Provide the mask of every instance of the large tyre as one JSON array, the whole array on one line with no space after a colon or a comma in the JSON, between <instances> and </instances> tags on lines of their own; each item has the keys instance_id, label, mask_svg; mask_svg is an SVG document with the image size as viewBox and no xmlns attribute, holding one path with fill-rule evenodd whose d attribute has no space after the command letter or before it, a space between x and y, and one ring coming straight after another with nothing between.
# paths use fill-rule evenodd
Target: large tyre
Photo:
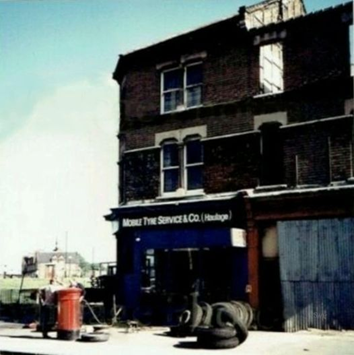
<instances>
[{"instance_id":1,"label":"large tyre","mask_svg":"<svg viewBox=\"0 0 354 355\"><path fill-rule=\"evenodd\" d=\"M184 310L179 317L179 325L184 325L188 323L190 321L191 317L191 311L188 310Z\"/></svg>"},{"instance_id":2,"label":"large tyre","mask_svg":"<svg viewBox=\"0 0 354 355\"><path fill-rule=\"evenodd\" d=\"M200 324L202 326L209 326L211 323L213 310L210 304L209 304L205 302L200 302L200 307L202 308L203 314Z\"/></svg>"},{"instance_id":3,"label":"large tyre","mask_svg":"<svg viewBox=\"0 0 354 355\"><path fill-rule=\"evenodd\" d=\"M203 315L203 311L201 307L197 304L194 304L192 307L190 323L191 331L193 332L196 327L200 325Z\"/></svg>"},{"instance_id":4,"label":"large tyre","mask_svg":"<svg viewBox=\"0 0 354 355\"><path fill-rule=\"evenodd\" d=\"M247 328L249 329L254 320L254 311L253 309L248 302L239 302L247 309L248 315Z\"/></svg>"},{"instance_id":5,"label":"large tyre","mask_svg":"<svg viewBox=\"0 0 354 355\"><path fill-rule=\"evenodd\" d=\"M196 335L199 337L219 339L226 339L231 338L236 336L236 329L233 327L215 328L201 327L197 327L195 331Z\"/></svg>"},{"instance_id":6,"label":"large tyre","mask_svg":"<svg viewBox=\"0 0 354 355\"><path fill-rule=\"evenodd\" d=\"M231 303L237 314L239 319L245 324L247 325L249 321L249 315L248 310L244 304L238 301L231 301Z\"/></svg>"},{"instance_id":7,"label":"large tyre","mask_svg":"<svg viewBox=\"0 0 354 355\"><path fill-rule=\"evenodd\" d=\"M228 324L221 325L223 326L218 325L218 320L217 322L216 316L220 310L226 310L230 313L234 315L236 318L238 315L238 314L234 307L231 303L227 302L220 302L212 304L213 313L211 323L214 327L222 327Z\"/></svg>"},{"instance_id":8,"label":"large tyre","mask_svg":"<svg viewBox=\"0 0 354 355\"><path fill-rule=\"evenodd\" d=\"M215 313L215 326L221 328L226 327L231 325L235 328L237 333L236 335L240 342L240 344L244 342L248 336L248 331L246 325L240 320L238 318L235 314L225 309L218 309Z\"/></svg>"},{"instance_id":9,"label":"large tyre","mask_svg":"<svg viewBox=\"0 0 354 355\"><path fill-rule=\"evenodd\" d=\"M219 339L215 340L215 339L207 341L206 340L201 342L199 339L198 344L198 345L203 348L210 349L229 349L237 347L240 343L238 338L236 337L231 337L233 338L223 339Z\"/></svg>"}]
</instances>

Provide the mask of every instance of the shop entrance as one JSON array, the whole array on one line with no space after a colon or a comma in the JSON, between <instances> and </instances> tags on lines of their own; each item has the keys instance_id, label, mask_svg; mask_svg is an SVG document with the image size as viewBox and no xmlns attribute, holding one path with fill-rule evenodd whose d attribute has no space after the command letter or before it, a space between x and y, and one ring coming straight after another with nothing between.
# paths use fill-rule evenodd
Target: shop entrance
<instances>
[{"instance_id":1,"label":"shop entrance","mask_svg":"<svg viewBox=\"0 0 354 355\"><path fill-rule=\"evenodd\" d=\"M187 296L193 292L198 292L200 299L209 302L216 302L231 299L237 286L238 281L242 281L242 270L236 268L238 249L230 247L217 247L215 248L203 248L197 249L193 248L171 249L148 249L142 254L141 287L141 292L179 296ZM237 280L237 274L239 274L239 280Z\"/></svg>"}]
</instances>

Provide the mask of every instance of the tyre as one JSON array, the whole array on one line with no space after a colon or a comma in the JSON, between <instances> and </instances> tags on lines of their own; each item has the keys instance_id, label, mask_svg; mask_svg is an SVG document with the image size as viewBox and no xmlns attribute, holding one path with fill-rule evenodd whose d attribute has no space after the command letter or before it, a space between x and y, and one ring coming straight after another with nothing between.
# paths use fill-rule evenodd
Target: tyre
<instances>
[{"instance_id":1,"label":"tyre","mask_svg":"<svg viewBox=\"0 0 354 355\"><path fill-rule=\"evenodd\" d=\"M209 326L211 323L213 310L210 304L209 304L205 302L200 302L200 307L202 308L203 314L200 324L202 326Z\"/></svg>"},{"instance_id":2,"label":"tyre","mask_svg":"<svg viewBox=\"0 0 354 355\"><path fill-rule=\"evenodd\" d=\"M236 337L240 340L240 344L244 342L248 336L248 331L246 326L238 317L234 315L234 313L227 311L229 310L222 309L218 309L215 313L215 326L221 328L226 327L231 325L235 328L236 332Z\"/></svg>"},{"instance_id":3,"label":"tyre","mask_svg":"<svg viewBox=\"0 0 354 355\"><path fill-rule=\"evenodd\" d=\"M237 314L239 319L242 321L247 325L249 321L249 315L248 310L244 304L238 301L231 301L231 303L235 310Z\"/></svg>"},{"instance_id":4,"label":"tyre","mask_svg":"<svg viewBox=\"0 0 354 355\"><path fill-rule=\"evenodd\" d=\"M219 307L221 308L215 308L213 315L213 323L214 327L221 328L232 326L234 325L234 323L238 320L238 316L234 313L236 312L232 312L228 309Z\"/></svg>"},{"instance_id":5,"label":"tyre","mask_svg":"<svg viewBox=\"0 0 354 355\"><path fill-rule=\"evenodd\" d=\"M197 327L195 331L196 335L202 337L218 339L226 339L231 338L236 336L236 330L234 327L214 328L201 327Z\"/></svg>"},{"instance_id":6,"label":"tyre","mask_svg":"<svg viewBox=\"0 0 354 355\"><path fill-rule=\"evenodd\" d=\"M235 317L238 317L238 314L236 310L232 304L228 302L220 302L212 304L213 313L212 316L211 325L213 325L215 327L220 327L227 326L227 324L225 324L221 326L218 323L218 319L217 321L216 317L219 311L224 310L228 311L230 313Z\"/></svg>"},{"instance_id":7,"label":"tyre","mask_svg":"<svg viewBox=\"0 0 354 355\"><path fill-rule=\"evenodd\" d=\"M215 339L207 341L201 341L203 342L198 341L198 345L203 348L210 349L228 349L237 347L240 343L238 338L236 337L231 337L233 338L223 339L219 339L215 340Z\"/></svg>"},{"instance_id":8,"label":"tyre","mask_svg":"<svg viewBox=\"0 0 354 355\"><path fill-rule=\"evenodd\" d=\"M240 302L247 310L248 315L247 328L249 329L254 320L254 313L253 309L248 302Z\"/></svg>"},{"instance_id":9,"label":"tyre","mask_svg":"<svg viewBox=\"0 0 354 355\"><path fill-rule=\"evenodd\" d=\"M196 327L200 325L203 315L203 311L201 307L198 304L194 304L192 307L190 322L191 331L193 332Z\"/></svg>"},{"instance_id":10,"label":"tyre","mask_svg":"<svg viewBox=\"0 0 354 355\"><path fill-rule=\"evenodd\" d=\"M104 342L108 340L109 338L109 334L107 333L83 333L81 336L80 341L85 342Z\"/></svg>"},{"instance_id":11,"label":"tyre","mask_svg":"<svg viewBox=\"0 0 354 355\"><path fill-rule=\"evenodd\" d=\"M190 321L191 317L191 311L187 310L183 311L179 317L179 324L182 325L186 324Z\"/></svg>"}]
</instances>

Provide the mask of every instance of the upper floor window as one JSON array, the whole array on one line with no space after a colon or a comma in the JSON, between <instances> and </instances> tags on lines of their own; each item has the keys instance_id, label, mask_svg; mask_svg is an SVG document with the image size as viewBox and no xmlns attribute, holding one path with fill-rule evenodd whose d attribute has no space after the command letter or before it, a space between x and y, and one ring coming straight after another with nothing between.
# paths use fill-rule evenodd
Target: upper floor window
<instances>
[{"instance_id":1,"label":"upper floor window","mask_svg":"<svg viewBox=\"0 0 354 355\"><path fill-rule=\"evenodd\" d=\"M196 136L197 137L187 137L183 143L179 142L175 139L171 140L167 140L162 144L161 153L161 190L162 195L172 195L176 194L178 190L185 192L197 191L202 189L203 150L200 137Z\"/></svg>"},{"instance_id":2,"label":"upper floor window","mask_svg":"<svg viewBox=\"0 0 354 355\"><path fill-rule=\"evenodd\" d=\"M190 139L185 142L184 150L185 158L184 156L185 166L185 176L186 186L187 190L194 190L202 188L202 176L203 160L203 156L202 145L200 139Z\"/></svg>"},{"instance_id":3,"label":"upper floor window","mask_svg":"<svg viewBox=\"0 0 354 355\"><path fill-rule=\"evenodd\" d=\"M161 101L161 112L164 113L193 107L200 106L202 101L202 63L196 63L177 68L172 69L162 72L161 85L161 90L162 94Z\"/></svg>"},{"instance_id":4,"label":"upper floor window","mask_svg":"<svg viewBox=\"0 0 354 355\"><path fill-rule=\"evenodd\" d=\"M180 184L179 181L180 165L179 152L179 148L176 140L172 140L164 143L162 147L162 188L164 193L173 192L177 190Z\"/></svg>"},{"instance_id":5,"label":"upper floor window","mask_svg":"<svg viewBox=\"0 0 354 355\"><path fill-rule=\"evenodd\" d=\"M261 93L273 93L282 92L284 87L283 82L283 51L281 43L272 43L260 47L260 87Z\"/></svg>"}]
</instances>

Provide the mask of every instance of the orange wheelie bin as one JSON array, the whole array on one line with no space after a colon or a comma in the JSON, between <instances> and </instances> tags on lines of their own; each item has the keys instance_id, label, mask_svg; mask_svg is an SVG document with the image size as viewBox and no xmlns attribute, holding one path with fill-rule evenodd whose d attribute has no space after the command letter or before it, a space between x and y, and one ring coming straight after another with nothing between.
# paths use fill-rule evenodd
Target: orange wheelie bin
<instances>
[{"instance_id":1,"label":"orange wheelie bin","mask_svg":"<svg viewBox=\"0 0 354 355\"><path fill-rule=\"evenodd\" d=\"M57 338L64 340L75 340L80 337L81 319L82 319L81 314L80 298L82 294L82 290L75 288L68 288L57 291L58 297L58 307L57 330Z\"/></svg>"}]
</instances>

